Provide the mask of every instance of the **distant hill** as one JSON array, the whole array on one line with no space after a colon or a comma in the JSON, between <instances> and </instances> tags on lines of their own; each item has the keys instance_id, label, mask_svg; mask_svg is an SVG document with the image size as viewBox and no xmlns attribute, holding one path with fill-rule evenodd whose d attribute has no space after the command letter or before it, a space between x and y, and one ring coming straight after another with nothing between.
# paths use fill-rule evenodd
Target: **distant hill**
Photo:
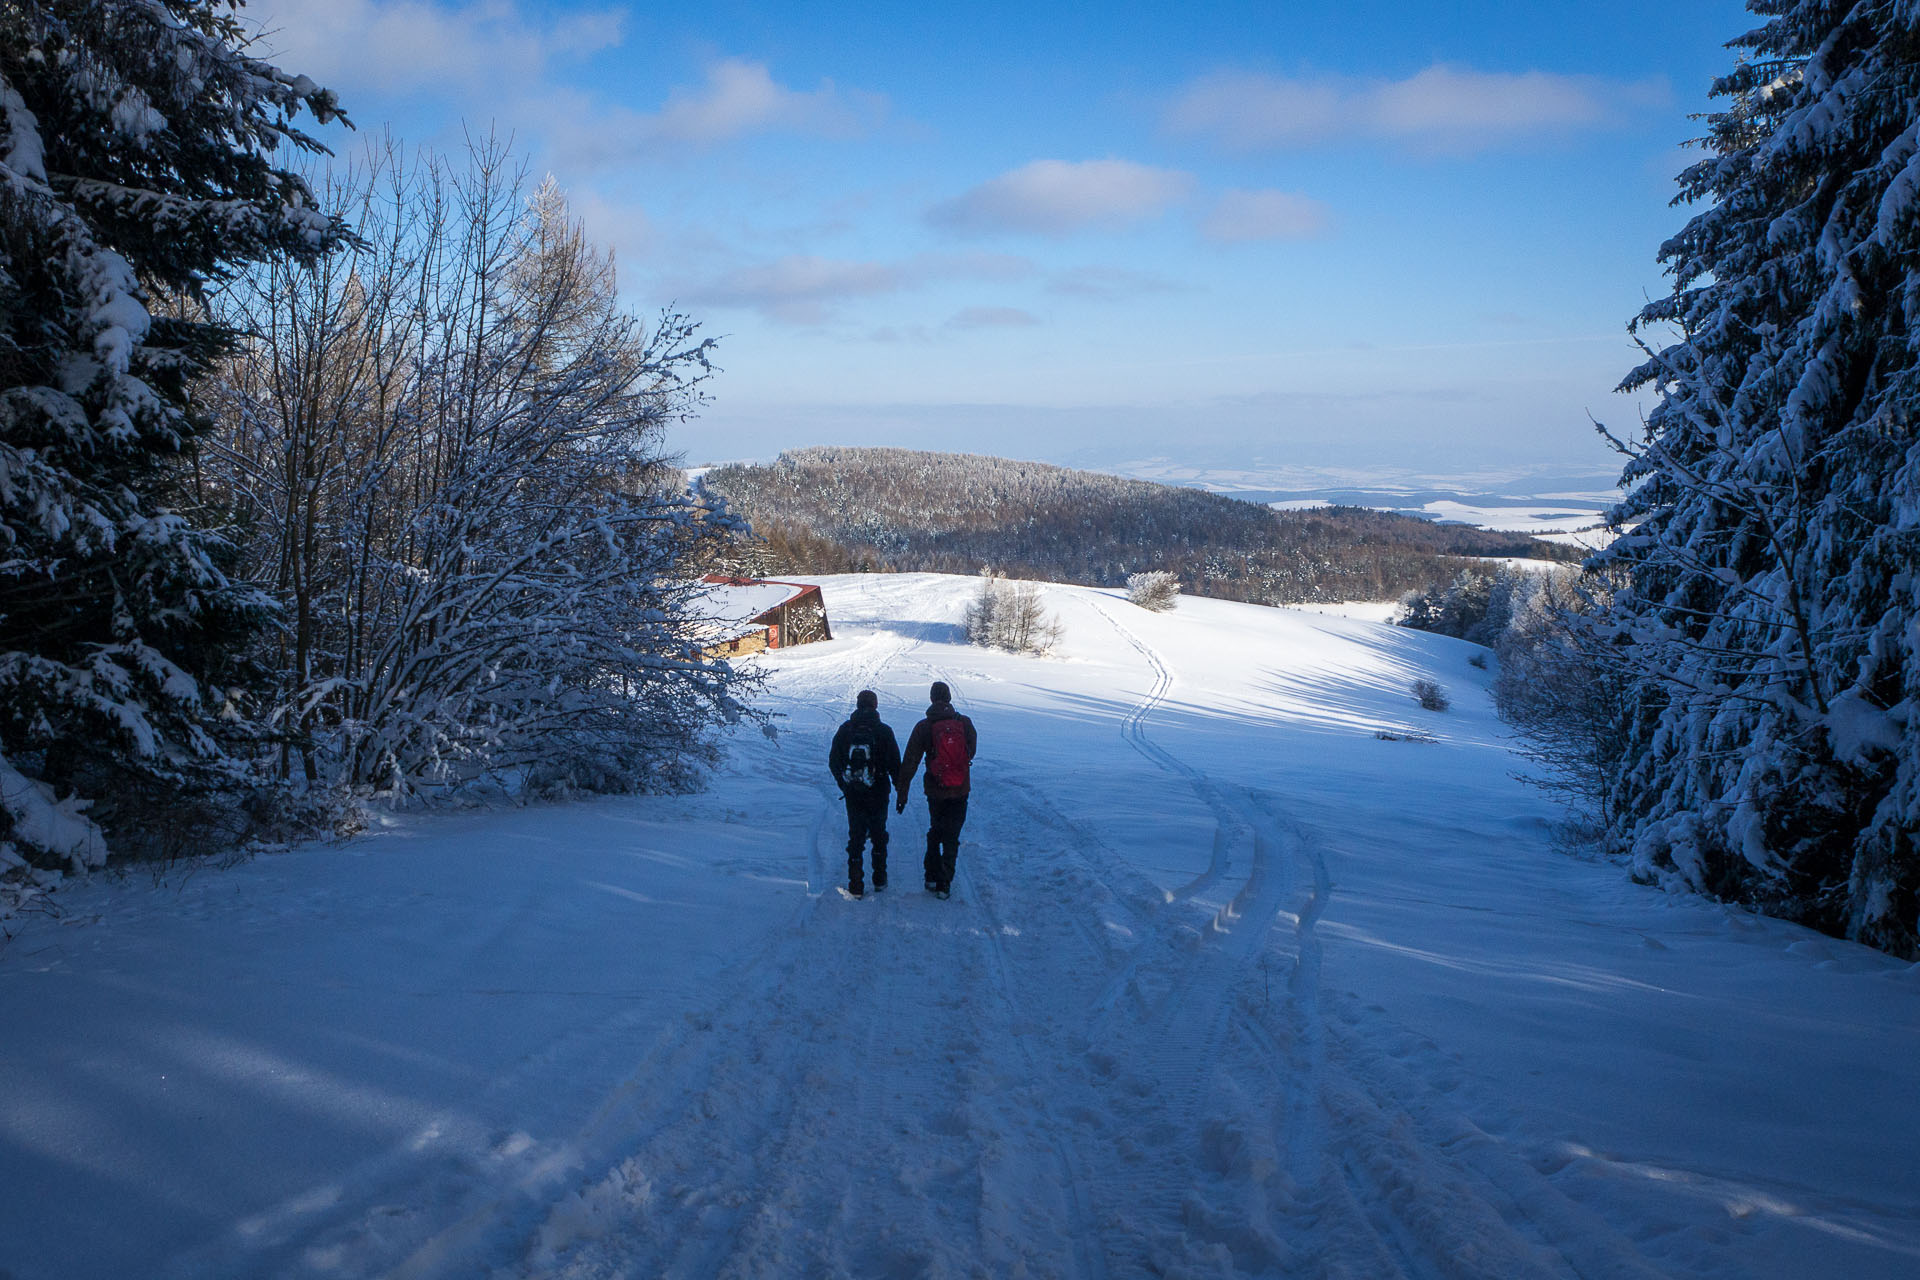
<instances>
[{"instance_id":1,"label":"distant hill","mask_svg":"<svg viewBox=\"0 0 1920 1280\"><path fill-rule=\"evenodd\" d=\"M761 572L929 571L966 573L989 567L1012 576L1103 586L1121 585L1129 573L1160 568L1176 573L1190 593L1273 604L1353 599L1385 599L1452 580L1466 558L1495 556L1569 560L1579 553L1530 538L1347 506L1277 512L1251 502L1195 489L994 457L878 448L812 448L785 453L770 465L726 465L706 471L701 482L749 519L766 544L758 552Z\"/></svg>"}]
</instances>

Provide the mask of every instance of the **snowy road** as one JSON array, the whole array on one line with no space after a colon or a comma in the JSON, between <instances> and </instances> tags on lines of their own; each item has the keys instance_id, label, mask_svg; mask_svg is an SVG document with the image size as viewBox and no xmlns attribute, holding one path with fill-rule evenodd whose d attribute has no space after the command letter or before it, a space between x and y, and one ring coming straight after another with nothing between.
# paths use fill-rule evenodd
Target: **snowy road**
<instances>
[{"instance_id":1,"label":"snowy road","mask_svg":"<svg viewBox=\"0 0 1920 1280\"><path fill-rule=\"evenodd\" d=\"M1047 661L960 646L966 580L911 576L825 579L839 640L771 658L780 741L743 736L709 794L402 821L352 845L305 849L167 888L91 886L70 895L70 923L34 922L0 957L0 1276L810 1276L1893 1277L1920 1274L1920 977L1915 968L1784 925L1625 884L1620 871L1551 851L1549 805L1521 784L1466 645L1333 617L1185 599L1174 615L1146 615L1108 592L1050 588L1067 637ZM895 824L893 889L859 902L843 898L840 807L822 766L827 736L864 686L904 737L932 678L947 679L982 733L974 798L951 902L918 890L919 800ZM1405 690L1420 675L1448 686L1454 711L1422 712Z\"/></svg>"}]
</instances>

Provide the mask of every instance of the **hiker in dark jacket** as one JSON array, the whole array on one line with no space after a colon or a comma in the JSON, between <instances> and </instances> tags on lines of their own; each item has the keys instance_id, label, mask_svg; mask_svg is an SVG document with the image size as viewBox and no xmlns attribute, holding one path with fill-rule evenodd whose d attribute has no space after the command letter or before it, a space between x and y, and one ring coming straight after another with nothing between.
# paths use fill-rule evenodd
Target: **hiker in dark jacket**
<instances>
[{"instance_id":1,"label":"hiker in dark jacket","mask_svg":"<svg viewBox=\"0 0 1920 1280\"><path fill-rule=\"evenodd\" d=\"M892 779L900 768L901 754L893 730L879 719L876 693L864 689L857 694L855 711L837 730L830 748L829 767L845 799L848 822L848 892L856 898L864 894L862 855L869 838L872 845L872 882L876 893L887 885L887 804Z\"/></svg>"},{"instance_id":2,"label":"hiker in dark jacket","mask_svg":"<svg viewBox=\"0 0 1920 1280\"><path fill-rule=\"evenodd\" d=\"M970 763L976 752L977 735L972 721L954 710L948 684L935 681L930 690L931 705L910 734L897 784L896 811L903 812L912 778L924 757L927 769L923 785L930 817L924 866L926 889L943 899L949 897L970 790Z\"/></svg>"}]
</instances>

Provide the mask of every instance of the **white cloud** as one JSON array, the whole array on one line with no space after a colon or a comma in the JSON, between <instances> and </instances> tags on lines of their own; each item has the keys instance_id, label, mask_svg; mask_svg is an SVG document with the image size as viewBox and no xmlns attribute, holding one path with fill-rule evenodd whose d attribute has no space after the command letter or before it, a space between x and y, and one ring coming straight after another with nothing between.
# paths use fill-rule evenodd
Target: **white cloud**
<instances>
[{"instance_id":1,"label":"white cloud","mask_svg":"<svg viewBox=\"0 0 1920 1280\"><path fill-rule=\"evenodd\" d=\"M640 134L651 141L711 144L754 133L774 132L824 136L852 136L865 131L885 112L885 99L879 95L841 93L828 79L812 92L798 92L776 83L764 63L731 57L707 66L705 83L696 89L675 88L659 112L634 119Z\"/></svg>"},{"instance_id":2,"label":"white cloud","mask_svg":"<svg viewBox=\"0 0 1920 1280\"><path fill-rule=\"evenodd\" d=\"M1018 280L1032 276L1036 269L1032 260L1018 255L984 252L939 252L919 254L908 260L908 268L917 279L958 278L992 281Z\"/></svg>"},{"instance_id":3,"label":"white cloud","mask_svg":"<svg viewBox=\"0 0 1920 1280\"><path fill-rule=\"evenodd\" d=\"M638 112L628 107L603 104L573 89L555 88L523 109L563 167L575 170L619 168L641 158L678 150L708 147L749 136L767 134L832 138L852 138L878 125L888 113L888 100L882 95L840 90L829 80L807 93L780 85L764 63L734 58L709 64L699 87L675 87L657 112Z\"/></svg>"},{"instance_id":4,"label":"white cloud","mask_svg":"<svg viewBox=\"0 0 1920 1280\"><path fill-rule=\"evenodd\" d=\"M266 33L264 45L284 68L337 88L390 93L457 90L465 94L509 98L536 88L555 61L582 58L622 43L626 13L618 8L591 10L556 19L529 16L510 0L480 0L466 4L443 4L425 0L258 0L242 13L254 28Z\"/></svg>"},{"instance_id":5,"label":"white cloud","mask_svg":"<svg viewBox=\"0 0 1920 1280\"><path fill-rule=\"evenodd\" d=\"M1224 192L1201 226L1202 233L1207 239L1220 243L1240 243L1253 241L1307 239L1323 234L1330 224L1329 212L1324 204L1309 197L1279 190L1251 190L1231 189Z\"/></svg>"},{"instance_id":6,"label":"white cloud","mask_svg":"<svg viewBox=\"0 0 1920 1280\"><path fill-rule=\"evenodd\" d=\"M1064 296L1103 302L1118 301L1146 295L1165 294L1187 291L1191 287L1158 275L1122 267L1088 265L1069 269L1058 273L1049 280L1046 287L1049 292Z\"/></svg>"},{"instance_id":7,"label":"white cloud","mask_svg":"<svg viewBox=\"0 0 1920 1280\"><path fill-rule=\"evenodd\" d=\"M1040 320L1030 312L1018 308L999 306L974 306L964 308L945 321L945 327L958 330L1015 327L1030 327L1040 325Z\"/></svg>"},{"instance_id":8,"label":"white cloud","mask_svg":"<svg viewBox=\"0 0 1920 1280\"><path fill-rule=\"evenodd\" d=\"M1332 82L1281 79L1251 73L1223 72L1201 77L1185 89L1166 111L1164 125L1175 134L1208 136L1238 150L1310 142L1337 132L1343 124L1345 93Z\"/></svg>"},{"instance_id":9,"label":"white cloud","mask_svg":"<svg viewBox=\"0 0 1920 1280\"><path fill-rule=\"evenodd\" d=\"M684 280L669 285L667 293L682 303L753 309L769 319L788 324L818 325L835 318L835 304L855 299L894 293L944 278L1002 281L1033 274L1032 264L1023 258L993 254L922 254L895 262L848 260L795 253L766 263L738 267L704 279Z\"/></svg>"},{"instance_id":10,"label":"white cloud","mask_svg":"<svg viewBox=\"0 0 1920 1280\"><path fill-rule=\"evenodd\" d=\"M1168 106L1163 123L1169 133L1207 138L1232 149L1245 150L1302 146L1348 138L1383 140L1428 151L1467 152L1537 136L1610 125L1623 108L1660 102L1668 95L1662 82L1627 82L1533 71L1519 73L1485 72L1438 63L1401 81L1341 77L1289 78L1246 72L1221 72L1196 79Z\"/></svg>"},{"instance_id":11,"label":"white cloud","mask_svg":"<svg viewBox=\"0 0 1920 1280\"><path fill-rule=\"evenodd\" d=\"M1060 235L1089 227L1122 225L1153 217L1185 196L1192 182L1189 174L1116 159L1075 162L1040 159L993 179L928 210L927 219L936 226L967 234L1007 231Z\"/></svg>"},{"instance_id":12,"label":"white cloud","mask_svg":"<svg viewBox=\"0 0 1920 1280\"><path fill-rule=\"evenodd\" d=\"M582 220L592 243L617 253L623 274L629 269L629 264L642 261L658 244L661 235L643 206L630 201L610 198L590 189L567 190L568 202L574 214Z\"/></svg>"},{"instance_id":13,"label":"white cloud","mask_svg":"<svg viewBox=\"0 0 1920 1280\"><path fill-rule=\"evenodd\" d=\"M810 255L791 255L766 264L738 268L703 282L693 283L677 293L681 301L715 306L752 308L772 319L789 323L816 324L829 318L831 303L854 297L891 293L901 288L905 278L899 268L884 263L833 259Z\"/></svg>"},{"instance_id":14,"label":"white cloud","mask_svg":"<svg viewBox=\"0 0 1920 1280\"><path fill-rule=\"evenodd\" d=\"M551 18L535 11L527 0L470 0L466 4L429 0L259 0L246 11L280 64L338 90L350 117L364 95L425 96L448 103L479 126L496 121L505 129L529 133L546 146L544 157L569 178L664 151L711 146L758 134L839 138L860 135L887 117L885 96L840 88L827 79L808 92L781 85L765 63L739 57L711 61L698 84L674 87L656 111L642 111L589 90L568 65L623 43L626 13L614 7Z\"/></svg>"}]
</instances>

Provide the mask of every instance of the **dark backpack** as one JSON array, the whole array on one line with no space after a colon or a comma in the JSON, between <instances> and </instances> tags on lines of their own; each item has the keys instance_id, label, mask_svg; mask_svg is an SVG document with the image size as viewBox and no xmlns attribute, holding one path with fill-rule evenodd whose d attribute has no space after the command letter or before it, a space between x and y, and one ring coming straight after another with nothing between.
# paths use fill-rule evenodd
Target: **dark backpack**
<instances>
[{"instance_id":1,"label":"dark backpack","mask_svg":"<svg viewBox=\"0 0 1920 1280\"><path fill-rule=\"evenodd\" d=\"M944 718L933 722L929 729L930 744L927 757L927 775L929 782L935 786L946 788L966 787L969 765L965 727L958 718Z\"/></svg>"},{"instance_id":2,"label":"dark backpack","mask_svg":"<svg viewBox=\"0 0 1920 1280\"><path fill-rule=\"evenodd\" d=\"M864 795L872 791L880 783L880 771L875 760L877 744L873 728L862 723L854 728L849 739L846 765L842 782L849 794Z\"/></svg>"}]
</instances>

